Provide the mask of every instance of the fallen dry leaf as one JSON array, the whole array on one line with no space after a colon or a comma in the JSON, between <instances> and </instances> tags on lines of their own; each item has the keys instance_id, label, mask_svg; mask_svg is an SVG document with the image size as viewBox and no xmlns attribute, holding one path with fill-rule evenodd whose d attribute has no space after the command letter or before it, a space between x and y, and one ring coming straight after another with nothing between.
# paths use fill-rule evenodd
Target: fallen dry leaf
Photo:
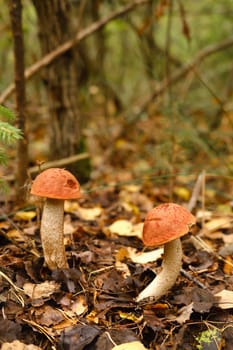
<instances>
[{"instance_id":1,"label":"fallen dry leaf","mask_svg":"<svg viewBox=\"0 0 233 350\"><path fill-rule=\"evenodd\" d=\"M116 220L114 223L107 227L107 230L111 232L110 233L119 235L120 236L135 237L142 238L142 228L143 224L142 223L134 225L128 220L122 220L124 219L120 220Z\"/></svg>"},{"instance_id":2,"label":"fallen dry leaf","mask_svg":"<svg viewBox=\"0 0 233 350\"><path fill-rule=\"evenodd\" d=\"M219 292L214 295L217 306L221 308L222 309L226 309L233 308L233 291L225 290L225 289Z\"/></svg>"},{"instance_id":3,"label":"fallen dry leaf","mask_svg":"<svg viewBox=\"0 0 233 350\"><path fill-rule=\"evenodd\" d=\"M85 297L83 295L79 295L76 300L72 303L71 309L74 314L78 316L82 315L83 313L87 312L88 308L88 306Z\"/></svg>"},{"instance_id":4,"label":"fallen dry leaf","mask_svg":"<svg viewBox=\"0 0 233 350\"><path fill-rule=\"evenodd\" d=\"M42 350L41 348L32 344L25 344L17 340L14 341L10 343L3 343L1 347L1 350Z\"/></svg>"},{"instance_id":5,"label":"fallen dry leaf","mask_svg":"<svg viewBox=\"0 0 233 350\"><path fill-rule=\"evenodd\" d=\"M65 221L64 224L64 235L70 235L74 233L76 229L72 223L68 222Z\"/></svg>"},{"instance_id":6,"label":"fallen dry leaf","mask_svg":"<svg viewBox=\"0 0 233 350\"><path fill-rule=\"evenodd\" d=\"M135 263L144 264L158 260L162 256L163 252L163 248L159 248L148 252L138 252L136 249L131 247L127 247L126 249L128 253L128 257Z\"/></svg>"},{"instance_id":7,"label":"fallen dry leaf","mask_svg":"<svg viewBox=\"0 0 233 350\"><path fill-rule=\"evenodd\" d=\"M231 256L229 255L225 257L224 262L223 270L224 274L229 275L231 275L233 272L233 260Z\"/></svg>"},{"instance_id":8,"label":"fallen dry leaf","mask_svg":"<svg viewBox=\"0 0 233 350\"><path fill-rule=\"evenodd\" d=\"M182 307L179 311L179 316L175 318L175 322L176 321L180 324L182 324L189 320L191 315L193 312L193 303L190 303L189 305Z\"/></svg>"},{"instance_id":9,"label":"fallen dry leaf","mask_svg":"<svg viewBox=\"0 0 233 350\"><path fill-rule=\"evenodd\" d=\"M124 312L120 310L119 309L118 313L121 319L125 319L130 320L136 323L140 323L143 319L143 315L138 316L134 313L130 312Z\"/></svg>"},{"instance_id":10,"label":"fallen dry leaf","mask_svg":"<svg viewBox=\"0 0 233 350\"><path fill-rule=\"evenodd\" d=\"M60 310L56 308L54 308L48 305L45 305L41 307L36 309L35 312L35 317L36 323L43 326L50 327L54 325L60 324L64 319L65 318L63 313L62 310Z\"/></svg>"},{"instance_id":11,"label":"fallen dry leaf","mask_svg":"<svg viewBox=\"0 0 233 350\"><path fill-rule=\"evenodd\" d=\"M78 207L77 212L81 219L86 220L94 220L101 215L102 211L102 208L100 207L86 208Z\"/></svg>"},{"instance_id":12,"label":"fallen dry leaf","mask_svg":"<svg viewBox=\"0 0 233 350\"><path fill-rule=\"evenodd\" d=\"M23 285L23 289L26 295L27 295L33 299L44 298L48 297L54 293L55 292L59 291L60 287L60 284L54 281L46 281L40 284L26 283Z\"/></svg>"},{"instance_id":13,"label":"fallen dry leaf","mask_svg":"<svg viewBox=\"0 0 233 350\"><path fill-rule=\"evenodd\" d=\"M29 221L36 217L36 211L19 211L15 213L15 218L16 220Z\"/></svg>"},{"instance_id":14,"label":"fallen dry leaf","mask_svg":"<svg viewBox=\"0 0 233 350\"><path fill-rule=\"evenodd\" d=\"M127 265L127 264L124 263L120 261L116 261L115 265L116 269L116 270L121 271L122 274L125 278L131 275L130 271Z\"/></svg>"},{"instance_id":15,"label":"fallen dry leaf","mask_svg":"<svg viewBox=\"0 0 233 350\"><path fill-rule=\"evenodd\" d=\"M109 226L108 225L108 229L111 233L116 234L120 236L131 236L131 234L133 226L131 222L127 220L116 220L114 223Z\"/></svg>"},{"instance_id":16,"label":"fallen dry leaf","mask_svg":"<svg viewBox=\"0 0 233 350\"><path fill-rule=\"evenodd\" d=\"M78 324L71 327L65 328L61 335L59 344L59 348L64 349L77 349L82 350L88 347L88 345L92 343L95 338L100 334L101 330L97 327L93 325Z\"/></svg>"},{"instance_id":17,"label":"fallen dry leaf","mask_svg":"<svg viewBox=\"0 0 233 350\"><path fill-rule=\"evenodd\" d=\"M230 216L224 216L226 217L214 218L210 220L211 221L205 223L203 228L202 231L204 235L205 231L209 232L213 232L216 231L220 229L226 229L231 227L232 223L232 217Z\"/></svg>"},{"instance_id":18,"label":"fallen dry leaf","mask_svg":"<svg viewBox=\"0 0 233 350\"><path fill-rule=\"evenodd\" d=\"M142 343L138 341L134 341L132 342L126 343L119 345L113 347L112 350L146 350L146 349Z\"/></svg>"},{"instance_id":19,"label":"fallen dry leaf","mask_svg":"<svg viewBox=\"0 0 233 350\"><path fill-rule=\"evenodd\" d=\"M174 190L174 194L181 199L185 201L188 201L190 197L190 192L186 187L180 186L175 186L173 192Z\"/></svg>"},{"instance_id":20,"label":"fallen dry leaf","mask_svg":"<svg viewBox=\"0 0 233 350\"><path fill-rule=\"evenodd\" d=\"M12 229L8 231L7 234L6 234L9 239L12 239L18 242L24 242L25 240L24 236L22 232L16 229Z\"/></svg>"},{"instance_id":21,"label":"fallen dry leaf","mask_svg":"<svg viewBox=\"0 0 233 350\"><path fill-rule=\"evenodd\" d=\"M79 203L78 205L77 201L73 201L65 200L64 205L64 211L67 213L73 213L77 211L79 207Z\"/></svg>"}]
</instances>

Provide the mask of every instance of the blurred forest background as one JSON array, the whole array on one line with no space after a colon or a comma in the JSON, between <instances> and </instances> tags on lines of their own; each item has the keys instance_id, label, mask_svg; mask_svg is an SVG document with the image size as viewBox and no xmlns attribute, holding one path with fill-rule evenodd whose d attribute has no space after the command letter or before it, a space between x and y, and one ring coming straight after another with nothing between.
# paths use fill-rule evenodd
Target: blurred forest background
<instances>
[{"instance_id":1,"label":"blurred forest background","mask_svg":"<svg viewBox=\"0 0 233 350\"><path fill-rule=\"evenodd\" d=\"M229 199L233 168L232 142L233 130L233 1L151 0L125 1L81 0L22 1L22 30L24 46L25 86L25 102L20 114L16 101L13 82L17 80L14 69L15 61L23 58L14 57L12 27L12 7L21 1L3 1L0 8L0 68L1 72L0 89L0 103L16 112L16 116L24 119L23 130L26 143L24 157L26 165L15 162L19 154L14 146L8 148L9 162L0 172L9 178L22 167L34 166L40 162L63 159L84 153L83 159L68 165L64 161L64 166L74 172L82 183L90 180L102 185L117 182L150 180L168 186L173 194L177 182L194 178L204 170L221 192L222 196Z\"/></svg>"}]
</instances>

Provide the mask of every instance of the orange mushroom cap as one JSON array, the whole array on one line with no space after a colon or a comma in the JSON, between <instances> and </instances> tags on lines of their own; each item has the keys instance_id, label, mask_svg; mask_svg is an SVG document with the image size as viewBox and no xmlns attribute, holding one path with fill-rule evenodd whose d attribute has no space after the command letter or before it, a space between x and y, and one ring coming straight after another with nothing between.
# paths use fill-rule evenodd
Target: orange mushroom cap
<instances>
[{"instance_id":1,"label":"orange mushroom cap","mask_svg":"<svg viewBox=\"0 0 233 350\"><path fill-rule=\"evenodd\" d=\"M166 243L176 239L184 235L189 231L190 227L196 223L196 219L188 210L181 206L177 204L173 203L166 203L158 206L152 209L146 216L143 228L143 243L147 246L155 246L162 245Z\"/></svg>"},{"instance_id":2,"label":"orange mushroom cap","mask_svg":"<svg viewBox=\"0 0 233 350\"><path fill-rule=\"evenodd\" d=\"M80 189L80 185L76 178L68 171L64 169L58 168L49 168L38 175L34 181L31 188L31 194L38 196L57 199L75 199L81 197Z\"/></svg>"}]
</instances>

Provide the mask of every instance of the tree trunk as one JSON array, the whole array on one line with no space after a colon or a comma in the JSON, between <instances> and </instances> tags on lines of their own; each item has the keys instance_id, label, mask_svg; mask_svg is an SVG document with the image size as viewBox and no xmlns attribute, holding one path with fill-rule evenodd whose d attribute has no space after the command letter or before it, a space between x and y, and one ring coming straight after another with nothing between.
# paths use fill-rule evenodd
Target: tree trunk
<instances>
[{"instance_id":1,"label":"tree trunk","mask_svg":"<svg viewBox=\"0 0 233 350\"><path fill-rule=\"evenodd\" d=\"M81 117L78 102L78 77L77 68L78 70L77 47L76 50L71 50L60 57L51 65L46 68L43 77L48 96L50 115L49 121L50 143L50 159L52 160L65 157L77 153L80 141ZM71 4L70 0L33 0L34 5L38 16L39 36L43 56L48 53L72 37L74 34L71 23Z\"/></svg>"},{"instance_id":2,"label":"tree trunk","mask_svg":"<svg viewBox=\"0 0 233 350\"><path fill-rule=\"evenodd\" d=\"M22 28L22 9L21 0L10 0L10 14L14 48L14 67L15 75L14 77L16 89L16 110L17 126L22 132L24 137L18 141L17 148L16 171L16 200L18 204L22 204L26 198L26 188L28 161L28 148L26 128L25 106L26 98L25 86L24 69L24 46Z\"/></svg>"}]
</instances>

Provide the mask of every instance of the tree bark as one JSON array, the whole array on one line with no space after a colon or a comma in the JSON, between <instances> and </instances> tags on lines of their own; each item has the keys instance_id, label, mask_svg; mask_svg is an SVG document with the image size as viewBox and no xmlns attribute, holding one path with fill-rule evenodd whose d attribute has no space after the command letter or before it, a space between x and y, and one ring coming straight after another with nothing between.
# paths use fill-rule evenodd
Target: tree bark
<instances>
[{"instance_id":1,"label":"tree bark","mask_svg":"<svg viewBox=\"0 0 233 350\"><path fill-rule=\"evenodd\" d=\"M25 110L26 98L25 85L24 68L25 70L24 61L24 47L22 27L22 7L21 0L10 0L10 13L12 32L13 36L14 56L14 76L16 91L15 99L16 103L16 110L17 126L23 133L24 137L18 141L17 147L16 168L15 172L16 182L16 201L21 204L25 201L26 197L26 188L28 161L28 148L26 126L26 115Z\"/></svg>"},{"instance_id":2,"label":"tree bark","mask_svg":"<svg viewBox=\"0 0 233 350\"><path fill-rule=\"evenodd\" d=\"M62 158L77 153L80 141L81 125L81 119L78 100L78 64L77 49L72 49L59 57L52 64L45 68L43 78L47 92L50 114L49 122L50 142L50 160ZM74 36L74 31L72 30L71 11L71 4L70 0L32 0L38 16L39 36L43 56L49 53Z\"/></svg>"}]
</instances>

